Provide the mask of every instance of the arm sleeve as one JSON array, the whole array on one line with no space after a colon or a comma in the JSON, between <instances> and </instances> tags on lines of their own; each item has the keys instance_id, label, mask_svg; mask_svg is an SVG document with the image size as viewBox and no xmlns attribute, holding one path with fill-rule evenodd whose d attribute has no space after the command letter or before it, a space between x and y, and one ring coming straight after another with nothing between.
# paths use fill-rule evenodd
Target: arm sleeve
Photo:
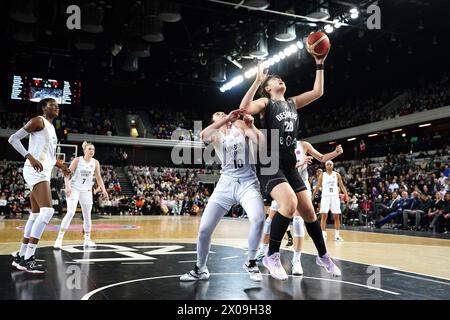
<instances>
[{"instance_id":1,"label":"arm sleeve","mask_svg":"<svg viewBox=\"0 0 450 320\"><path fill-rule=\"evenodd\" d=\"M22 128L15 133L13 134L9 137L8 141L15 149L17 151L24 157L28 154L28 152L24 147L21 141L21 140L29 135L27 131Z\"/></svg>"}]
</instances>

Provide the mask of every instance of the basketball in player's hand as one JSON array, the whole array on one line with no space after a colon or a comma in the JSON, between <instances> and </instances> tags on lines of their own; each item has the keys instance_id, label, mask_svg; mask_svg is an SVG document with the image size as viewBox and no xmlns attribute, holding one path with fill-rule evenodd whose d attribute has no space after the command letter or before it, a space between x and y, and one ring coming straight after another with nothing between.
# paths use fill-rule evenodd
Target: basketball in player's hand
<instances>
[{"instance_id":1,"label":"basketball in player's hand","mask_svg":"<svg viewBox=\"0 0 450 320\"><path fill-rule=\"evenodd\" d=\"M326 56L328 54L331 44L330 46L330 41L328 37L325 33L319 31L317 32L313 32L308 35L306 42L306 48L309 53L314 56L318 58L322 58Z\"/></svg>"}]
</instances>

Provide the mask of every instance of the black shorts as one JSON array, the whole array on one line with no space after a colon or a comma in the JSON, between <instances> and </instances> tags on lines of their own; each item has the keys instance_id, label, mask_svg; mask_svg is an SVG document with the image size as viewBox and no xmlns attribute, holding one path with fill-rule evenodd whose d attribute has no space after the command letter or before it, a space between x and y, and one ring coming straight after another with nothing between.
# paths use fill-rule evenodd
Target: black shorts
<instances>
[{"instance_id":1,"label":"black shorts","mask_svg":"<svg viewBox=\"0 0 450 320\"><path fill-rule=\"evenodd\" d=\"M295 193L303 191L307 189L304 182L301 177L298 171L295 167L296 161L295 154L289 154L281 159L280 160L280 167L276 173L272 175L265 175L261 174L261 168L266 166L259 166L257 171L261 189L262 196L267 200L271 202L271 198L270 194L273 188L279 184L285 182L289 183Z\"/></svg>"}]
</instances>

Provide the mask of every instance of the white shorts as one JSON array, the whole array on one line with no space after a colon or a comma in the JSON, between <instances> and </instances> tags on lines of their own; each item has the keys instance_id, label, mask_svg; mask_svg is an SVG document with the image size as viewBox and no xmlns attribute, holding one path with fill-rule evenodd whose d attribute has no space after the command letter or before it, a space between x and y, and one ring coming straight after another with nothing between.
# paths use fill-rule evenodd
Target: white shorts
<instances>
[{"instance_id":1,"label":"white shorts","mask_svg":"<svg viewBox=\"0 0 450 320\"><path fill-rule=\"evenodd\" d=\"M257 178L248 178L244 180L240 180L223 175L222 175L219 180L209 200L216 203L225 209L230 209L234 205L238 203L243 204L249 200L255 197L259 197L263 201L260 191L260 187L259 182Z\"/></svg>"},{"instance_id":2,"label":"white shorts","mask_svg":"<svg viewBox=\"0 0 450 320\"><path fill-rule=\"evenodd\" d=\"M26 183L32 192L34 186L39 183L45 181L49 182L50 184L51 176L51 175L53 167L48 167L39 172L35 170L32 166L24 165L23 172L24 179Z\"/></svg>"},{"instance_id":3,"label":"white shorts","mask_svg":"<svg viewBox=\"0 0 450 320\"><path fill-rule=\"evenodd\" d=\"M327 213L331 210L332 214L341 214L340 201L339 196L322 196L320 207L320 212L323 213Z\"/></svg>"},{"instance_id":4,"label":"white shorts","mask_svg":"<svg viewBox=\"0 0 450 320\"><path fill-rule=\"evenodd\" d=\"M70 197L65 199L67 202L72 201L70 202L75 202L75 206L78 202L79 201L81 205L82 204L90 205L93 204L93 200L92 191L79 191L73 188L72 187L72 192Z\"/></svg>"}]
</instances>

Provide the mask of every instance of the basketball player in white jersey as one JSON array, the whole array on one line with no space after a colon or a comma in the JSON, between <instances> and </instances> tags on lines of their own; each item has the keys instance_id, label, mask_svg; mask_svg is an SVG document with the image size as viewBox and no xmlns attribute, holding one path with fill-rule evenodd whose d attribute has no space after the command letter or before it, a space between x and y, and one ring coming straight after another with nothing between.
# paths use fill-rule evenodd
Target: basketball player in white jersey
<instances>
[{"instance_id":1,"label":"basketball player in white jersey","mask_svg":"<svg viewBox=\"0 0 450 320\"><path fill-rule=\"evenodd\" d=\"M50 184L51 174L54 166L61 170L65 176L70 175L70 170L64 165L56 162L56 158L57 136L52 122L59 114L59 107L56 101L50 98L46 98L41 100L38 104L38 113L44 113L42 115L32 118L26 125L11 136L8 141L26 160L24 166L23 172L24 178L31 191L30 198L32 212L29 217L24 229L24 237L19 251L16 255L12 264L19 270L26 271L30 273L39 274L45 273L45 268L36 262L35 253L38 242L54 213L52 202ZM29 141L28 150L25 149L21 141L24 138L29 135Z\"/></svg>"},{"instance_id":2,"label":"basketball player in white jersey","mask_svg":"<svg viewBox=\"0 0 450 320\"><path fill-rule=\"evenodd\" d=\"M91 212L93 203L92 190L94 176L101 191L105 199L109 199L101 174L99 161L93 158L95 152L95 148L93 144L85 141L82 145L84 156L73 159L69 167L72 173L72 178L65 177L65 187L67 206L67 213L62 221L60 231L54 244L54 248L59 249L61 248L64 235L68 228L75 214L78 203L79 201L82 211L83 219L84 241L84 248L95 248L96 244L91 239Z\"/></svg>"},{"instance_id":3,"label":"basketball player in white jersey","mask_svg":"<svg viewBox=\"0 0 450 320\"><path fill-rule=\"evenodd\" d=\"M343 241L343 238L339 235L340 223L340 217L341 213L338 184L344 194L344 201L348 202L348 194L340 174L334 171L333 170L333 161L327 161L325 165L327 170L319 176L319 179L312 196L314 198L320 187L322 191L322 196L320 206L321 226L324 239L327 239L326 224L328 213L331 210L334 219L335 231L335 241Z\"/></svg>"},{"instance_id":4,"label":"basketball player in white jersey","mask_svg":"<svg viewBox=\"0 0 450 320\"><path fill-rule=\"evenodd\" d=\"M262 276L255 259L261 237L264 220L263 200L260 192L260 188L255 169L250 160L250 153L249 149L251 141L258 144L263 144L265 140L263 135L254 125L252 116L246 115L243 121L238 119L241 112L237 109L227 115L221 111L213 114L213 123L202 131L200 135L201 139L212 144L222 164L221 176L206 206L201 219L197 243L197 262L193 270L180 277L180 281L208 280L210 275L206 263L211 244L211 236L220 219L227 214L232 206L237 203L241 205L247 214L251 224L248 239L248 260L243 266L253 281L262 281Z\"/></svg>"},{"instance_id":5,"label":"basketball player in white jersey","mask_svg":"<svg viewBox=\"0 0 450 320\"><path fill-rule=\"evenodd\" d=\"M343 153L342 145L338 145L334 151L326 154L322 154L318 151L307 141L297 141L297 147L295 151L297 162L296 167L301 177L305 184L310 197L311 195L311 187L309 181L308 171L307 167L311 162L313 158L323 163L336 157ZM303 270L301 262L301 256L304 239L304 221L297 209L294 214L293 223L294 252L292 262L292 275L303 275ZM265 221L263 232L263 240L258 255L258 259L262 259L267 254L269 241L271 223L274 215L279 208L278 203L274 200L271 205L269 217Z\"/></svg>"}]
</instances>

